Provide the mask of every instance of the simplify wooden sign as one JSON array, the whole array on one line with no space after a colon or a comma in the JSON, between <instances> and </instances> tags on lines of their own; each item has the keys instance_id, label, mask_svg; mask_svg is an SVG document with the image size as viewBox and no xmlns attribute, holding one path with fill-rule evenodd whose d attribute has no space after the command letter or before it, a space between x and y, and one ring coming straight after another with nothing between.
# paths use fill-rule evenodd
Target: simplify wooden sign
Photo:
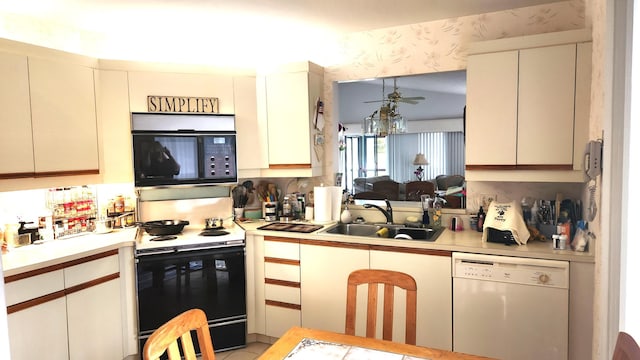
<instances>
[{"instance_id":1,"label":"simplify wooden sign","mask_svg":"<svg viewBox=\"0 0 640 360\"><path fill-rule=\"evenodd\" d=\"M189 97L167 96L147 96L148 112L160 112L183 113L219 113L219 102L218 98L204 97Z\"/></svg>"}]
</instances>

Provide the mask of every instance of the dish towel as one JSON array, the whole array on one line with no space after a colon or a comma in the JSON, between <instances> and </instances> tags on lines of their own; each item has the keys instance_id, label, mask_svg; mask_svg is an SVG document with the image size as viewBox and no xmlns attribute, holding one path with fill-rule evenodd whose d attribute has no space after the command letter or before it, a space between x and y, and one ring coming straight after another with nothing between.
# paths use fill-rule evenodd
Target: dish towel
<instances>
[{"instance_id":1,"label":"dish towel","mask_svg":"<svg viewBox=\"0 0 640 360\"><path fill-rule=\"evenodd\" d=\"M524 221L520 204L514 201L507 203L498 203L494 200L490 205L486 215L483 230L482 242L487 242L488 228L492 228L501 231L510 231L515 241L520 245L526 244L530 236L530 234Z\"/></svg>"}]
</instances>

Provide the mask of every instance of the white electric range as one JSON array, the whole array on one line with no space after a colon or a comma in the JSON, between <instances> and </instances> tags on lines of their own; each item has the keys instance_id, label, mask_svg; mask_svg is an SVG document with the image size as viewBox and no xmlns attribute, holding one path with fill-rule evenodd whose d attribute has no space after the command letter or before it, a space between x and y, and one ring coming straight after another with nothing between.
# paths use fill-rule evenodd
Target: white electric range
<instances>
[{"instance_id":1,"label":"white electric range","mask_svg":"<svg viewBox=\"0 0 640 360\"><path fill-rule=\"evenodd\" d=\"M150 235L141 229L139 230L145 233L138 237L136 244L136 254L141 255L150 253L167 252L173 252L193 250L197 250L205 248L211 248L235 246L244 246L245 242L245 231L239 226L233 223L227 227L212 229L206 229L201 226L196 226L188 225L178 234L168 236L169 240L155 240L161 237L154 235ZM200 235L206 233L211 235Z\"/></svg>"}]
</instances>

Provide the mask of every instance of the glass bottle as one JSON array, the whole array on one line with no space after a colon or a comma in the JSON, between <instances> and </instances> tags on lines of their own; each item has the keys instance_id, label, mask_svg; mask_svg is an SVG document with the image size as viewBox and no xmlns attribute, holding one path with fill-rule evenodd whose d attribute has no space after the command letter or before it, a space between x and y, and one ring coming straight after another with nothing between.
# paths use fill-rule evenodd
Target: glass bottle
<instances>
[{"instance_id":1,"label":"glass bottle","mask_svg":"<svg viewBox=\"0 0 640 360\"><path fill-rule=\"evenodd\" d=\"M292 206L291 204L288 196L285 196L283 201L282 210L282 216L285 217L291 217L292 215Z\"/></svg>"}]
</instances>

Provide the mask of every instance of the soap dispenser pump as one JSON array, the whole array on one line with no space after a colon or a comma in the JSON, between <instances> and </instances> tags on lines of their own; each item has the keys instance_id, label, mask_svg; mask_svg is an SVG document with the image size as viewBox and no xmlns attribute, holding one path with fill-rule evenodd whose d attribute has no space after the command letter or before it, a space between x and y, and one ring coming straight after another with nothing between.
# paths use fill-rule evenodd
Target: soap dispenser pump
<instances>
[{"instance_id":1,"label":"soap dispenser pump","mask_svg":"<svg viewBox=\"0 0 640 360\"><path fill-rule=\"evenodd\" d=\"M342 212L340 216L340 221L343 223L348 224L352 222L352 216L348 208L348 206L346 203L344 209Z\"/></svg>"}]
</instances>

